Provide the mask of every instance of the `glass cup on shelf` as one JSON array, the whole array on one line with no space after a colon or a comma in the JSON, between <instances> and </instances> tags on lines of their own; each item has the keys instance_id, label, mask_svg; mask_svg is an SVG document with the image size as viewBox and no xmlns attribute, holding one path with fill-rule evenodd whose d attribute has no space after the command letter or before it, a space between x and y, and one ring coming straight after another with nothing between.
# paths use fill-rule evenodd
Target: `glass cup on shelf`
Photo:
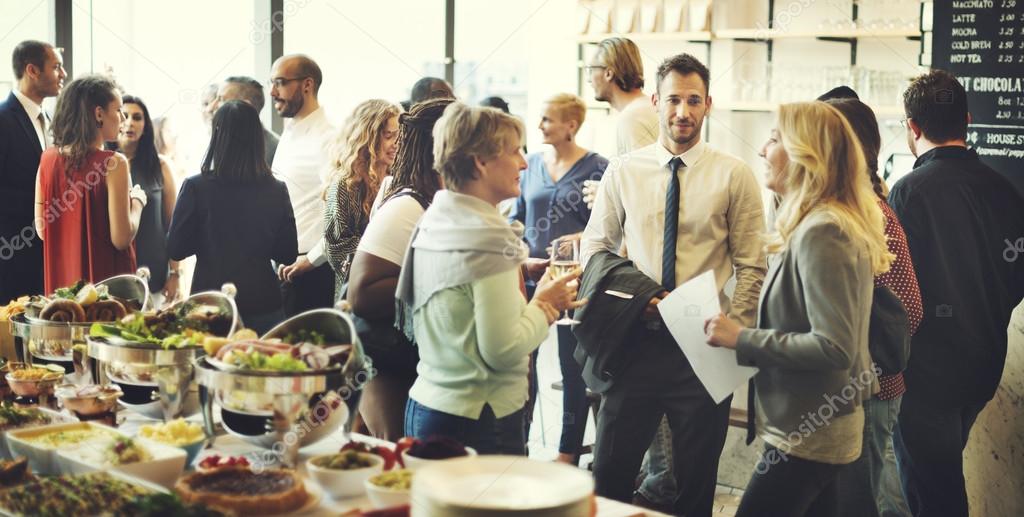
<instances>
[{"instance_id":1,"label":"glass cup on shelf","mask_svg":"<svg viewBox=\"0 0 1024 517\"><path fill-rule=\"evenodd\" d=\"M551 259L550 266L553 277L557 278L574 270L580 266L580 254L579 239L568 236L563 236L552 241L551 250ZM555 323L559 325L571 325L579 322L570 317L568 311L564 311L562 317Z\"/></svg>"}]
</instances>

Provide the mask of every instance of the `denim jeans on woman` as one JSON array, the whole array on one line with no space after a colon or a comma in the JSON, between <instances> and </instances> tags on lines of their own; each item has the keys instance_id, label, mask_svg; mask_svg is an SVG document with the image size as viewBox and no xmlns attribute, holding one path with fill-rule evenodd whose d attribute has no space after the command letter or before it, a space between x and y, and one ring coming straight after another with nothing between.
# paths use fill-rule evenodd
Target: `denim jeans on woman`
<instances>
[{"instance_id":1,"label":"denim jeans on woman","mask_svg":"<svg viewBox=\"0 0 1024 517\"><path fill-rule=\"evenodd\" d=\"M889 400L874 398L864 402L865 419L864 438L861 456L841 473L839 487L840 515L844 517L901 517L910 515L904 500L896 467L895 457L892 443L893 431L897 421L902 397Z\"/></svg>"},{"instance_id":2,"label":"denim jeans on woman","mask_svg":"<svg viewBox=\"0 0 1024 517\"><path fill-rule=\"evenodd\" d=\"M410 398L406 406L405 421L405 435L422 439L433 436L446 436L474 449L480 454L525 455L524 416L523 408L502 418L496 418L491 407L485 404L478 419L472 419L454 415L432 409Z\"/></svg>"}]
</instances>

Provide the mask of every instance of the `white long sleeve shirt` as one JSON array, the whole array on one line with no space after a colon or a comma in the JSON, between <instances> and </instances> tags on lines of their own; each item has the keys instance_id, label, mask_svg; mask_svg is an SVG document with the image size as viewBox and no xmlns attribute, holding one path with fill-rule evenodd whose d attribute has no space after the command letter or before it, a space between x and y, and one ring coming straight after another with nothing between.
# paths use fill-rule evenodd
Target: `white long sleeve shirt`
<instances>
[{"instance_id":1,"label":"white long sleeve shirt","mask_svg":"<svg viewBox=\"0 0 1024 517\"><path fill-rule=\"evenodd\" d=\"M281 136L271 168L277 177L286 183L296 222L299 254L306 253L309 261L318 266L326 262L323 239L325 202L323 196L330 173L329 150L336 131L321 107L300 120L292 119L286 126Z\"/></svg>"},{"instance_id":2,"label":"white long sleeve shirt","mask_svg":"<svg viewBox=\"0 0 1024 517\"><path fill-rule=\"evenodd\" d=\"M750 168L741 160L717 150L701 142L680 156L685 166L680 168L680 193L675 272L677 286L709 269L714 271L723 311L747 327L754 324L761 285L767 269L763 238L765 227L760 188ZM674 156L658 142L612 160L600 183L592 213L581 240L581 257L584 264L598 251L605 250L618 254L624 242L630 258L639 270L656 281L661 282L664 233L665 202L670 172L668 164ZM726 283L735 273L736 279L735 291L731 301L723 292Z\"/></svg>"}]
</instances>

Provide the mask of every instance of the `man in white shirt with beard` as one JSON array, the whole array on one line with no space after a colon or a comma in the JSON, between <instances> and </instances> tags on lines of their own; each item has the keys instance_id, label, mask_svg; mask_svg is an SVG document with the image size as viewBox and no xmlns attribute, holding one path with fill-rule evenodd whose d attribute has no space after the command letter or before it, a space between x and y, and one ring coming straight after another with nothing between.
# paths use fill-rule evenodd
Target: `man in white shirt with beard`
<instances>
[{"instance_id":1,"label":"man in white shirt with beard","mask_svg":"<svg viewBox=\"0 0 1024 517\"><path fill-rule=\"evenodd\" d=\"M322 74L318 65L309 57L301 54L285 55L276 60L272 68L270 93L274 108L286 121L271 168L277 177L286 183L293 208L297 229L299 256L292 265L279 265L278 274L281 280L285 315L289 317L307 310L332 306L334 298L334 275L324 252L324 202L322 197L330 171L328 147L336 131L327 119L324 111L318 103L317 95L322 82Z\"/></svg>"}]
</instances>

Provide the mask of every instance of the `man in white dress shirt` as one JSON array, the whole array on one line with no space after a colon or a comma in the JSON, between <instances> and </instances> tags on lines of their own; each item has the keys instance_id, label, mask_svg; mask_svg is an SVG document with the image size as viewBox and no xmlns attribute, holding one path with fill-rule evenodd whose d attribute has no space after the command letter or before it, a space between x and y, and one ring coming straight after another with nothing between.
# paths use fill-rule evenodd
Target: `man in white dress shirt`
<instances>
[{"instance_id":1,"label":"man in white dress shirt","mask_svg":"<svg viewBox=\"0 0 1024 517\"><path fill-rule=\"evenodd\" d=\"M700 142L702 123L711 107L708 68L686 53L666 59L658 69L658 90L654 97L660 120L658 142L612 161L601 180L592 214L580 244L584 265L598 250L618 253L624 244L637 269L663 285L664 290L650 301L643 319L630 330L633 340L624 344L631 362L617 375L614 385L605 392L598 419L594 469L597 495L630 502L637 471L663 417L667 417L671 431L668 461L674 468L668 473L678 488L669 497L670 513L691 516L710 516L715 489L718 463L726 434L731 397L715 405L660 318L656 304L678 285L707 270L714 271L723 311L747 327L754 323L760 289L766 268L762 237L765 230L760 188L750 168L741 160ZM721 290L735 274L737 287L731 300Z\"/></svg>"},{"instance_id":2,"label":"man in white dress shirt","mask_svg":"<svg viewBox=\"0 0 1024 517\"><path fill-rule=\"evenodd\" d=\"M44 98L58 96L66 76L60 51L48 43L30 40L19 43L14 49L12 58L13 70L17 83L8 98L0 104L0 306L21 295L42 294L43 282L42 241L37 239L33 223L36 176L42 151L51 145L50 117L42 108Z\"/></svg>"},{"instance_id":3,"label":"man in white dress shirt","mask_svg":"<svg viewBox=\"0 0 1024 517\"><path fill-rule=\"evenodd\" d=\"M322 197L329 175L329 154L327 150L335 132L318 102L317 95L322 82L322 74L318 65L306 55L295 54L280 57L272 67L270 93L275 111L287 120L271 167L276 176L286 183L293 208L297 229L299 256L293 265L279 265L285 315L289 317L307 310L332 306L334 298L334 274L327 261L323 242L325 204Z\"/></svg>"}]
</instances>

